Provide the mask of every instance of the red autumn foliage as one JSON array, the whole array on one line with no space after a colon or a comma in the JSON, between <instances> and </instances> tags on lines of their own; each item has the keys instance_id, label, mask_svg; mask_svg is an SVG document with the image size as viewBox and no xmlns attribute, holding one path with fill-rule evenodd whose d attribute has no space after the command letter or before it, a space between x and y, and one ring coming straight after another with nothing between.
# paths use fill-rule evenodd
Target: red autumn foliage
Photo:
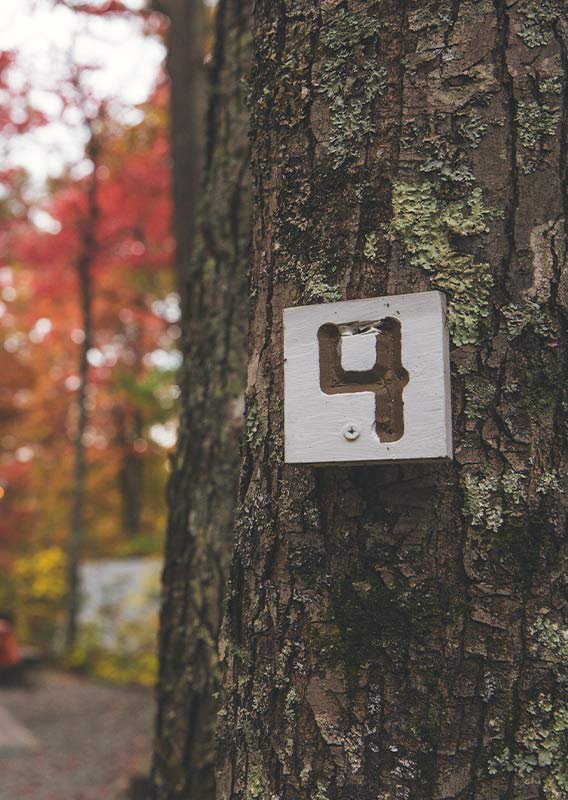
<instances>
[{"instance_id":1,"label":"red autumn foliage","mask_svg":"<svg viewBox=\"0 0 568 800\"><path fill-rule=\"evenodd\" d=\"M102 103L86 117L97 152L95 169L76 180L72 169L52 183L41 208L48 231L38 228L18 187L24 177L20 170L8 170L0 178L7 188L4 213L0 202L0 242L4 259L0 264L0 366L3 379L0 394L0 490L0 549L2 553L0 595L9 591L10 560L34 548L67 542L73 442L76 425L76 372L82 333L76 263L88 254L93 288L94 322L88 392L89 422L86 438L88 464L85 555L142 552L159 548L163 520L166 453L150 434L152 427L170 420L175 400L167 353L175 348L176 325L163 310L174 308L173 291L169 142L167 123L168 89L162 78L148 101L141 108L142 122L128 126L113 118ZM139 503L139 520L127 533L121 525L122 507ZM87 13L123 13L121 2L95 6L84 4L74 9ZM138 497L124 497L128 488L127 471L134 469L139 480ZM0 108L0 128L12 126L9 109ZM66 105L81 99L66 86L61 89ZM0 89L3 71L13 65L6 53L0 61ZM41 118L28 115L28 125L39 124ZM88 195L94 190L96 219ZM88 225L93 226L93 237L84 237Z\"/></svg>"}]
</instances>

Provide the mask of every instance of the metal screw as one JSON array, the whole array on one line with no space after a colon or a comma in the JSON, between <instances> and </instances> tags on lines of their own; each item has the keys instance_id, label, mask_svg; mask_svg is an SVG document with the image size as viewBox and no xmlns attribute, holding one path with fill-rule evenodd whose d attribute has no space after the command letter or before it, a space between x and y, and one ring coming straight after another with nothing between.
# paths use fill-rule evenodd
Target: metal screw
<instances>
[{"instance_id":1,"label":"metal screw","mask_svg":"<svg viewBox=\"0 0 568 800\"><path fill-rule=\"evenodd\" d=\"M354 440L358 438L360 434L360 430L358 426L353 423L347 423L342 430L343 436L348 440Z\"/></svg>"}]
</instances>

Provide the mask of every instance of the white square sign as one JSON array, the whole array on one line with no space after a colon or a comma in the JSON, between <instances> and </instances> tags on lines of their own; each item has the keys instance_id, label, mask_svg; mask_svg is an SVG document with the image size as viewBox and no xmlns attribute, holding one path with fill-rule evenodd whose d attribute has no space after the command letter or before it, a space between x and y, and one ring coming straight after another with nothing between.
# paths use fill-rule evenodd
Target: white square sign
<instances>
[{"instance_id":1,"label":"white square sign","mask_svg":"<svg viewBox=\"0 0 568 800\"><path fill-rule=\"evenodd\" d=\"M445 298L441 292L428 292L284 309L285 459L288 463L326 464L350 463L452 458L449 352L449 342Z\"/></svg>"}]
</instances>

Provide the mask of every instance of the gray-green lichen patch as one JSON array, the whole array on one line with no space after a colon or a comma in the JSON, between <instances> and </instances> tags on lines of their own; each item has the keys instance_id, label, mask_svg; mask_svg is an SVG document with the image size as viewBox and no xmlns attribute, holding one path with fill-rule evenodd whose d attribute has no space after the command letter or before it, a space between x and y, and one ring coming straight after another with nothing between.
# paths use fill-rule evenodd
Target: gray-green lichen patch
<instances>
[{"instance_id":1,"label":"gray-green lichen patch","mask_svg":"<svg viewBox=\"0 0 568 800\"><path fill-rule=\"evenodd\" d=\"M522 301L505 306L500 310L506 320L507 332L510 339L514 339L529 329L546 339L555 340L558 336L558 326L547 311L537 302L527 298Z\"/></svg>"},{"instance_id":2,"label":"gray-green lichen patch","mask_svg":"<svg viewBox=\"0 0 568 800\"><path fill-rule=\"evenodd\" d=\"M513 773L525 783L533 783L538 774L543 772L543 796L548 800L566 800L568 796L568 762L566 748L568 737L568 707L565 702L554 702L550 694L540 693L536 700L530 702L527 708L527 720L519 729L516 736L516 751L513 755L507 747L489 761L488 772L493 775L503 772Z\"/></svg>"},{"instance_id":3,"label":"gray-green lichen patch","mask_svg":"<svg viewBox=\"0 0 568 800\"><path fill-rule=\"evenodd\" d=\"M512 504L516 506L522 503L526 497L526 479L524 475L509 468L501 477L501 484L504 494L508 497Z\"/></svg>"},{"instance_id":4,"label":"gray-green lichen patch","mask_svg":"<svg viewBox=\"0 0 568 800\"><path fill-rule=\"evenodd\" d=\"M247 403L246 418L246 440L252 447L259 445L262 440L262 427L256 398L252 397Z\"/></svg>"},{"instance_id":5,"label":"gray-green lichen patch","mask_svg":"<svg viewBox=\"0 0 568 800\"><path fill-rule=\"evenodd\" d=\"M554 75L542 79L538 81L538 88L540 93L545 94L550 94L561 95L563 91L563 85L562 76L558 75Z\"/></svg>"},{"instance_id":6,"label":"gray-green lichen patch","mask_svg":"<svg viewBox=\"0 0 568 800\"><path fill-rule=\"evenodd\" d=\"M377 255L378 236L376 232L370 232L366 237L364 242L363 251L364 256L368 259L371 260L375 259Z\"/></svg>"},{"instance_id":7,"label":"gray-green lichen patch","mask_svg":"<svg viewBox=\"0 0 568 800\"><path fill-rule=\"evenodd\" d=\"M330 126L328 150L336 169L349 159L359 159L363 145L370 140L375 131L372 110L374 100L384 92L386 74L384 68L365 52L376 47L381 24L377 16L368 14L363 7L363 13L357 14L340 7L324 15L324 24L321 31L321 41L325 54L322 70L317 79L317 90L325 100L330 112Z\"/></svg>"},{"instance_id":8,"label":"gray-green lichen patch","mask_svg":"<svg viewBox=\"0 0 568 800\"><path fill-rule=\"evenodd\" d=\"M567 13L564 0L525 0L520 5L519 11L522 21L518 35L528 47L534 48L546 45L554 35L554 25L562 18L567 19Z\"/></svg>"},{"instance_id":9,"label":"gray-green lichen patch","mask_svg":"<svg viewBox=\"0 0 568 800\"><path fill-rule=\"evenodd\" d=\"M245 421L246 439L252 448L260 446L264 440L267 426L266 411L258 403L255 396L245 399Z\"/></svg>"},{"instance_id":10,"label":"gray-green lichen patch","mask_svg":"<svg viewBox=\"0 0 568 800\"><path fill-rule=\"evenodd\" d=\"M559 474L556 470L553 470L542 473L537 480L536 490L537 494L546 495L564 492L563 483Z\"/></svg>"},{"instance_id":11,"label":"gray-green lichen patch","mask_svg":"<svg viewBox=\"0 0 568 800\"><path fill-rule=\"evenodd\" d=\"M325 784L322 780L317 780L317 787L315 792L313 795L313 800L329 800L329 796Z\"/></svg>"},{"instance_id":12,"label":"gray-green lichen patch","mask_svg":"<svg viewBox=\"0 0 568 800\"><path fill-rule=\"evenodd\" d=\"M253 767L249 772L247 781L246 800L264 800L269 797L265 791L265 787L263 773L261 767Z\"/></svg>"},{"instance_id":13,"label":"gray-green lichen patch","mask_svg":"<svg viewBox=\"0 0 568 800\"><path fill-rule=\"evenodd\" d=\"M495 533L499 531L507 519L511 519L518 514L519 508L526 498L526 477L521 473L508 469L500 473L495 470L486 467L475 471L465 471L462 478L462 484L464 492L464 513L473 526Z\"/></svg>"},{"instance_id":14,"label":"gray-green lichen patch","mask_svg":"<svg viewBox=\"0 0 568 800\"><path fill-rule=\"evenodd\" d=\"M457 125L457 129L462 138L475 150L479 146L484 135L488 129L488 125L484 123L480 115L476 111L469 114L463 114L458 116L459 121Z\"/></svg>"},{"instance_id":15,"label":"gray-green lichen patch","mask_svg":"<svg viewBox=\"0 0 568 800\"><path fill-rule=\"evenodd\" d=\"M531 628L530 633L535 645L548 660L552 662L556 679L562 685L568 685L568 629L560 626L545 617L540 616Z\"/></svg>"},{"instance_id":16,"label":"gray-green lichen patch","mask_svg":"<svg viewBox=\"0 0 568 800\"><path fill-rule=\"evenodd\" d=\"M523 148L521 152L521 169L525 174L529 174L537 170L543 164L546 140L556 134L560 120L560 112L558 108L552 106L548 103L542 103L532 100L527 102L519 101L517 105L516 119L519 141Z\"/></svg>"},{"instance_id":17,"label":"gray-green lichen patch","mask_svg":"<svg viewBox=\"0 0 568 800\"><path fill-rule=\"evenodd\" d=\"M293 722L296 716L297 707L300 699L296 691L293 687L288 693L286 698L284 714L286 718L289 722Z\"/></svg>"},{"instance_id":18,"label":"gray-green lichen patch","mask_svg":"<svg viewBox=\"0 0 568 800\"><path fill-rule=\"evenodd\" d=\"M391 224L391 236L401 240L412 264L431 274L433 285L449 295L449 321L452 338L457 346L476 343L482 335L484 321L489 315L489 298L493 280L491 268L489 262L479 261L471 254L460 252L454 242L457 238L478 236L488 232L488 221L498 214L485 206L481 190L475 187L466 200L448 200L438 197L433 184L426 181L418 184L404 183L395 183L393 187L393 216Z\"/></svg>"},{"instance_id":19,"label":"gray-green lichen patch","mask_svg":"<svg viewBox=\"0 0 568 800\"><path fill-rule=\"evenodd\" d=\"M465 385L466 391L466 402L464 412L466 418L470 420L480 419L486 416L488 407L492 401L495 395L495 387L492 382L485 379L478 375L474 375L466 379Z\"/></svg>"},{"instance_id":20,"label":"gray-green lichen patch","mask_svg":"<svg viewBox=\"0 0 568 800\"><path fill-rule=\"evenodd\" d=\"M494 754L487 764L490 775L513 773L521 782L534 785L536 781L543 787L541 796L549 800L566 800L568 796L568 630L541 616L529 630L530 643L544 661L551 665L555 684L554 691L540 691L527 705L523 720L514 735L514 748L506 746Z\"/></svg>"},{"instance_id":21,"label":"gray-green lichen patch","mask_svg":"<svg viewBox=\"0 0 568 800\"><path fill-rule=\"evenodd\" d=\"M326 274L318 269L317 263L304 270L301 266L298 270L305 288L305 298L311 301L328 302L332 302L340 300L342 296L340 288L331 284Z\"/></svg>"},{"instance_id":22,"label":"gray-green lichen patch","mask_svg":"<svg viewBox=\"0 0 568 800\"><path fill-rule=\"evenodd\" d=\"M445 142L437 139L425 145L426 155L420 167L420 171L425 174L430 175L442 184L455 189L466 189L472 186L475 179L470 166L467 162L463 152Z\"/></svg>"},{"instance_id":23,"label":"gray-green lichen patch","mask_svg":"<svg viewBox=\"0 0 568 800\"><path fill-rule=\"evenodd\" d=\"M490 531L497 532L503 523L503 502L498 492L499 488L498 477L488 474L476 474L466 473L463 478L463 484L465 495L464 513L470 520L472 525L484 528Z\"/></svg>"}]
</instances>

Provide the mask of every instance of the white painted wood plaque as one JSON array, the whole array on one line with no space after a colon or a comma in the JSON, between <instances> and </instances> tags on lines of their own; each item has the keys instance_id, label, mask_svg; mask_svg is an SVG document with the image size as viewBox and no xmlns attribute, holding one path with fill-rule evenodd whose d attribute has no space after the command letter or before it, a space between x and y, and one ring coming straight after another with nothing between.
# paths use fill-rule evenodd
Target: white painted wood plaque
<instances>
[{"instance_id":1,"label":"white painted wood plaque","mask_svg":"<svg viewBox=\"0 0 568 800\"><path fill-rule=\"evenodd\" d=\"M287 463L330 464L452 458L450 391L449 342L445 297L441 292L428 292L284 309L285 459Z\"/></svg>"}]
</instances>

